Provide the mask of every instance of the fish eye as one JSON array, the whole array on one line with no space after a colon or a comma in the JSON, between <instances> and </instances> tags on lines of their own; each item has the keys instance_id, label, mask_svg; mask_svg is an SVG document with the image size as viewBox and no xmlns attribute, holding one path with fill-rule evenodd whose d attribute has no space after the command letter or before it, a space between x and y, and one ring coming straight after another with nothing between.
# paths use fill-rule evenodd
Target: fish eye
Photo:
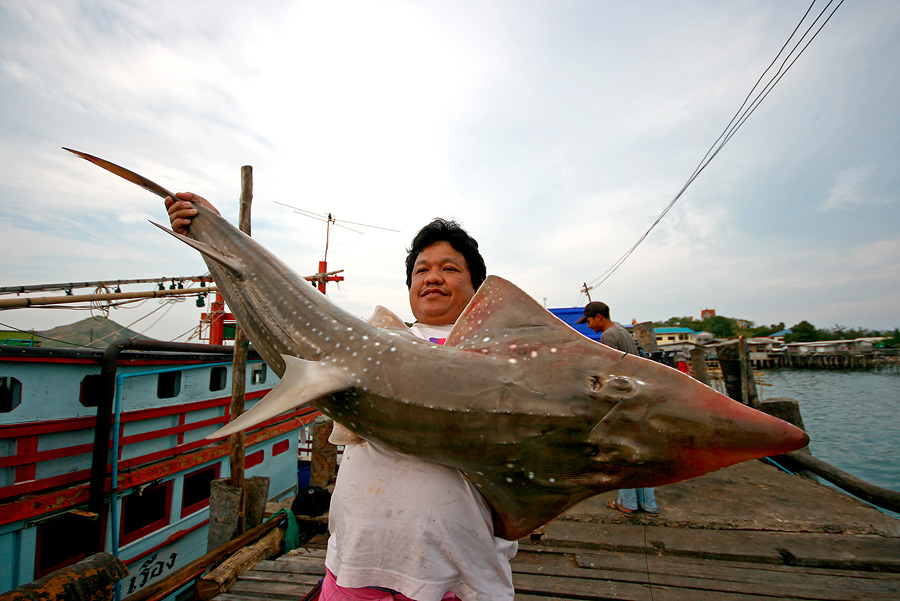
<instances>
[{"instance_id":1,"label":"fish eye","mask_svg":"<svg viewBox=\"0 0 900 601\"><path fill-rule=\"evenodd\" d=\"M613 376L607 380L607 385L619 392L631 392L634 388L634 384L629 378L622 376Z\"/></svg>"},{"instance_id":2,"label":"fish eye","mask_svg":"<svg viewBox=\"0 0 900 601\"><path fill-rule=\"evenodd\" d=\"M636 387L633 381L628 377L615 375L606 377L596 375L591 377L590 385L592 392L601 394L612 397L621 397L635 390Z\"/></svg>"}]
</instances>

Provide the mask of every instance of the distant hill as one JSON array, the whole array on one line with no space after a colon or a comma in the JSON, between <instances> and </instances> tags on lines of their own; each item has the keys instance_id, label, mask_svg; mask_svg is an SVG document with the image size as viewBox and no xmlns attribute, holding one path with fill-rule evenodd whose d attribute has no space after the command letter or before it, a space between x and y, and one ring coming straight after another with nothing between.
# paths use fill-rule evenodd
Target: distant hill
<instances>
[{"instance_id":1,"label":"distant hill","mask_svg":"<svg viewBox=\"0 0 900 601\"><path fill-rule=\"evenodd\" d=\"M55 347L92 346L100 348L104 348L120 337L129 338L135 338L141 340L152 340L152 338L139 334L120 325L113 321L103 317L90 317L69 325L61 326L37 333L42 336L41 347Z\"/></svg>"}]
</instances>

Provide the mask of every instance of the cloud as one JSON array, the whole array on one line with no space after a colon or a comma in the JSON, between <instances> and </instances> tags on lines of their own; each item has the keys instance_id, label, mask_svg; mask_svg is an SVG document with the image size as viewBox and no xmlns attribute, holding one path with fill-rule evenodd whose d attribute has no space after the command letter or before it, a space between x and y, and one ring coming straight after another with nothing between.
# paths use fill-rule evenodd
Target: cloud
<instances>
[{"instance_id":1,"label":"cloud","mask_svg":"<svg viewBox=\"0 0 900 601\"><path fill-rule=\"evenodd\" d=\"M312 273L325 250L325 226L273 203L277 200L340 219L396 228L402 233L332 231L328 267L345 269L346 282L329 293L345 308L363 316L381 303L408 317L402 269L405 246L419 227L436 215L456 217L479 239L490 271L507 277L550 306L580 303L578 289L604 272L638 240L684 183L807 7L807 3L720 3L508 2L266 2L266 9L238 2L162 2L152 4L117 2L0 3L0 129L0 247L6 252L0 286L65 279L145 276L205 269L196 253L142 221L166 219L160 200L59 150L68 145L113 160L172 189L200 192L236 221L240 166L254 166L254 236L302 274ZM626 314L620 318L661 319L715 305L722 313L768 323L799 317L870 327L895 324L900 250L892 243L900 217L897 132L900 80L884 59L898 53L900 19L892 1L843 6L774 92L599 293ZM854 307L853 295L875 299L855 314L831 313ZM155 328L198 316L174 310Z\"/></svg>"},{"instance_id":2,"label":"cloud","mask_svg":"<svg viewBox=\"0 0 900 601\"><path fill-rule=\"evenodd\" d=\"M836 175L822 206L822 210L831 210L874 202L879 202L880 199L872 198L869 183L875 172L874 166L858 166L843 170Z\"/></svg>"}]
</instances>

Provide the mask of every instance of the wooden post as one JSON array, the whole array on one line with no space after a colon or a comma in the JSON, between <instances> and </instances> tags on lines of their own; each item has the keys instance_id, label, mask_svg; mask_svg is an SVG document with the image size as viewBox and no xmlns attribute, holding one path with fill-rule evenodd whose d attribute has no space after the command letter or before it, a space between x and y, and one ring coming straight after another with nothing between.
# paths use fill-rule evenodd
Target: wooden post
<instances>
[{"instance_id":1,"label":"wooden post","mask_svg":"<svg viewBox=\"0 0 900 601\"><path fill-rule=\"evenodd\" d=\"M710 383L707 368L706 349L704 348L696 347L690 350L691 376L708 386Z\"/></svg>"},{"instance_id":2,"label":"wooden post","mask_svg":"<svg viewBox=\"0 0 900 601\"><path fill-rule=\"evenodd\" d=\"M747 348L746 339L742 334L738 339L738 353L740 365L740 372L739 372L741 387L741 402L746 405L750 405L749 398L749 390L747 368Z\"/></svg>"},{"instance_id":3,"label":"wooden post","mask_svg":"<svg viewBox=\"0 0 900 601\"><path fill-rule=\"evenodd\" d=\"M652 322L642 322L634 325L633 328L634 338L644 351L648 353L654 352L659 350L655 334L655 329Z\"/></svg>"},{"instance_id":4,"label":"wooden post","mask_svg":"<svg viewBox=\"0 0 900 601\"><path fill-rule=\"evenodd\" d=\"M73 565L61 569L36 581L0 594L0 601L107 601L113 598L114 584L128 575L129 571L119 559L108 553L103 552L92 556Z\"/></svg>"},{"instance_id":5,"label":"wooden post","mask_svg":"<svg viewBox=\"0 0 900 601\"><path fill-rule=\"evenodd\" d=\"M237 326L235 332L235 349L233 359L232 380L231 419L235 419L243 413L245 404L246 368L249 342L241 328ZM230 459L231 471L229 485L244 490L245 433L241 431L230 436ZM241 191L239 221L239 228L249 236L251 232L252 176L252 166L243 166L241 170ZM243 534L246 529L246 494L242 494L238 512L237 534Z\"/></svg>"},{"instance_id":6,"label":"wooden post","mask_svg":"<svg viewBox=\"0 0 900 601\"><path fill-rule=\"evenodd\" d=\"M745 337L741 336L736 340L717 348L717 355L722 372L728 396L733 399L749 406L759 407L759 399L756 389L752 367L747 359L747 349Z\"/></svg>"},{"instance_id":7,"label":"wooden post","mask_svg":"<svg viewBox=\"0 0 900 601\"><path fill-rule=\"evenodd\" d=\"M310 485L324 488L330 485L335 479L337 448L327 441L333 427L332 420L320 414L313 422L313 434L311 460Z\"/></svg>"}]
</instances>

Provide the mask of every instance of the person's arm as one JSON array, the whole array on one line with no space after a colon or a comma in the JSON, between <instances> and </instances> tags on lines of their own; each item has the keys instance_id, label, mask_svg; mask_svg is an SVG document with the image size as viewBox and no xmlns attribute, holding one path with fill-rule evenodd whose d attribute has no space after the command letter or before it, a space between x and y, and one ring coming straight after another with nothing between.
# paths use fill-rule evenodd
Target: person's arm
<instances>
[{"instance_id":1,"label":"person's arm","mask_svg":"<svg viewBox=\"0 0 900 601\"><path fill-rule=\"evenodd\" d=\"M192 203L198 203L208 208L217 214L221 213L208 201L199 195L189 192L180 192L175 194L176 198L168 197L164 200L169 216L172 229L176 234L189 235L188 229L192 218L197 215L197 210L193 207Z\"/></svg>"}]
</instances>

